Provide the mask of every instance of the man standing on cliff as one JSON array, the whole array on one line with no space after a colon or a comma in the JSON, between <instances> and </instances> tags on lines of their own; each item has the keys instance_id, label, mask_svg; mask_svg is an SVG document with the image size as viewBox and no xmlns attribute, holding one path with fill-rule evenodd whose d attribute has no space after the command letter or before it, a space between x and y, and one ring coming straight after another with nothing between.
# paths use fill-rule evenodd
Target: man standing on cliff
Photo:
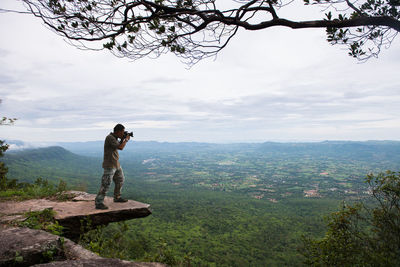
<instances>
[{"instance_id":1,"label":"man standing on cliff","mask_svg":"<svg viewBox=\"0 0 400 267\"><path fill-rule=\"evenodd\" d=\"M115 185L114 192L114 202L127 202L127 200L121 197L121 189L123 185L124 179L124 174L119 162L119 155L118 150L123 150L130 138L129 134L124 136L125 128L122 124L117 124L114 128L112 133L107 136L104 143L104 157L102 166L104 170L100 189L96 197L95 201L95 205L96 209L109 209L104 203L104 199L107 192L109 188L111 183L111 179L113 179ZM120 142L118 141L118 137L122 141Z\"/></svg>"}]
</instances>

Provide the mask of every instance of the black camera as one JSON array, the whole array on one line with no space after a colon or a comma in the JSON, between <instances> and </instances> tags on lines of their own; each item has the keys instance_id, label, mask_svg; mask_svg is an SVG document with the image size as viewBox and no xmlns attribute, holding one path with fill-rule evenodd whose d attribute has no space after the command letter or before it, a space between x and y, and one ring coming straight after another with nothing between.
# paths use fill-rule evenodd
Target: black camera
<instances>
[{"instance_id":1,"label":"black camera","mask_svg":"<svg viewBox=\"0 0 400 267\"><path fill-rule=\"evenodd\" d=\"M128 135L132 137L133 137L133 132L124 131L124 134L123 139L125 139Z\"/></svg>"}]
</instances>

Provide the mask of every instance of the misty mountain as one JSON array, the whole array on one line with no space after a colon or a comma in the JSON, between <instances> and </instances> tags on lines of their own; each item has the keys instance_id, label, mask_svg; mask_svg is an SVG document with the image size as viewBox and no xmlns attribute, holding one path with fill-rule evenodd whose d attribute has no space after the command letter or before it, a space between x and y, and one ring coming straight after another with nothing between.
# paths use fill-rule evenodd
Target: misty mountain
<instances>
[{"instance_id":1,"label":"misty mountain","mask_svg":"<svg viewBox=\"0 0 400 267\"><path fill-rule=\"evenodd\" d=\"M62 147L54 146L50 146L52 147L37 148L23 149L25 150L9 151L7 152L5 158L7 162L11 163L17 161L28 161L26 162L35 161L54 161L63 160L68 161L70 160L78 162L86 160L88 158L73 153L69 151Z\"/></svg>"},{"instance_id":2,"label":"misty mountain","mask_svg":"<svg viewBox=\"0 0 400 267\"><path fill-rule=\"evenodd\" d=\"M98 178L101 174L101 159L78 155L69 151L64 148L56 146L52 146L52 147L7 151L2 159L5 163L9 170L8 175L7 176L12 179L17 179L20 181L32 181L40 177L51 181L66 180L70 184L74 185L81 184L90 184L94 178Z\"/></svg>"}]
</instances>

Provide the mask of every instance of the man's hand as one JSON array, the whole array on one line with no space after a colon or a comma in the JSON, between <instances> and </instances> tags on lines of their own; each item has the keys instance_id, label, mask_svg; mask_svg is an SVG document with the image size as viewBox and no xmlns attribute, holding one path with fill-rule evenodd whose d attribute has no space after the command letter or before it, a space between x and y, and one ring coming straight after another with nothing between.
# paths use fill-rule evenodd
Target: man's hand
<instances>
[{"instance_id":1,"label":"man's hand","mask_svg":"<svg viewBox=\"0 0 400 267\"><path fill-rule=\"evenodd\" d=\"M129 141L130 137L129 134L121 143L119 147L118 148L119 150L123 150L128 141Z\"/></svg>"}]
</instances>

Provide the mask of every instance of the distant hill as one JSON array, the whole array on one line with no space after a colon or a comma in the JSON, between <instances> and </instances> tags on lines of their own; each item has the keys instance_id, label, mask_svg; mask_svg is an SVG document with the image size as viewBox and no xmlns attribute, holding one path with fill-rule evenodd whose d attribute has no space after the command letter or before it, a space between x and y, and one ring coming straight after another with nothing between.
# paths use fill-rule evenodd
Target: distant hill
<instances>
[{"instance_id":1,"label":"distant hill","mask_svg":"<svg viewBox=\"0 0 400 267\"><path fill-rule=\"evenodd\" d=\"M103 151L104 141L91 141L87 142L61 142L57 143L57 145L66 149L74 153L81 155L93 157L102 157L103 155Z\"/></svg>"},{"instance_id":2,"label":"distant hill","mask_svg":"<svg viewBox=\"0 0 400 267\"><path fill-rule=\"evenodd\" d=\"M10 178L30 182L35 180L40 177L53 181L64 180L72 185L81 185L86 186L92 183L93 179L98 180L102 172L101 165L101 160L96 158L87 157L75 154L59 146L55 146L51 147L11 151L7 151L2 159L9 169L8 176Z\"/></svg>"},{"instance_id":3,"label":"distant hill","mask_svg":"<svg viewBox=\"0 0 400 267\"><path fill-rule=\"evenodd\" d=\"M86 160L86 157L81 156L73 153L69 151L62 147L56 146L50 146L52 147L36 148L26 149L22 150L10 151L6 153L6 158L9 163L16 161L27 161L56 160L54 161L61 160L70 160L77 161Z\"/></svg>"},{"instance_id":4,"label":"distant hill","mask_svg":"<svg viewBox=\"0 0 400 267\"><path fill-rule=\"evenodd\" d=\"M325 142L307 143L281 143L267 142L260 145L258 149L264 153L278 153L283 155L281 156L300 156L308 155L341 158L353 158L362 159L381 160L388 159L393 160L397 158L400 160L400 141L367 141L363 142L349 141L323 141Z\"/></svg>"}]
</instances>

